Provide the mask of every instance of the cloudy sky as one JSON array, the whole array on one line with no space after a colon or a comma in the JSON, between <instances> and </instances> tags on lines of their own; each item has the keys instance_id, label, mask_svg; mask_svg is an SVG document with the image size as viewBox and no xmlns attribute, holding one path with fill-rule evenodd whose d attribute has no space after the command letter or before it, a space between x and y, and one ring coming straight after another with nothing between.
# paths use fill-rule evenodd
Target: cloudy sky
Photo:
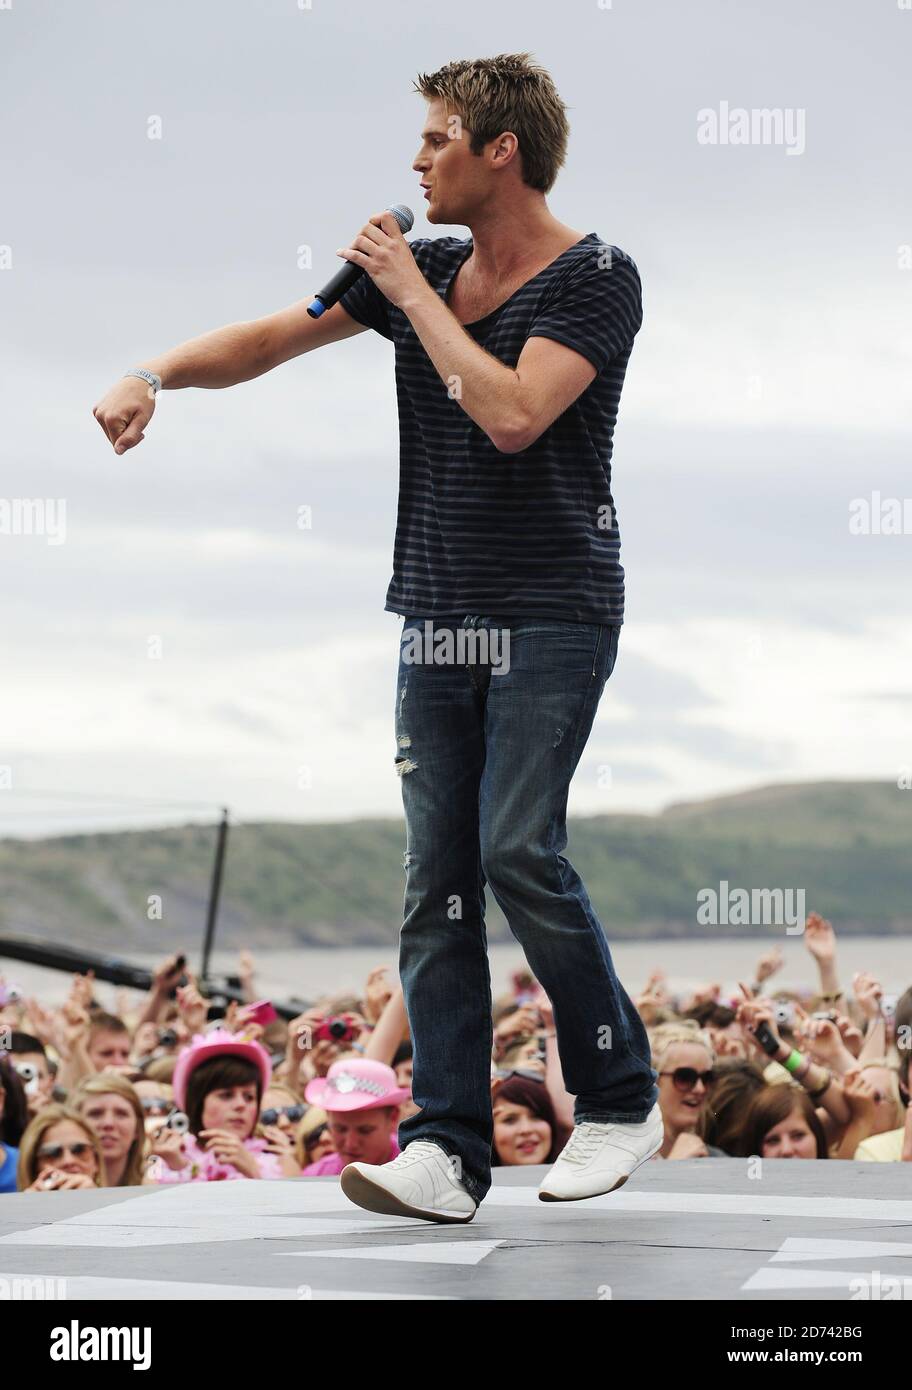
<instances>
[{"instance_id":1,"label":"cloudy sky","mask_svg":"<svg viewBox=\"0 0 912 1390\"><path fill-rule=\"evenodd\" d=\"M0 834L32 834L175 821L229 805L238 819L318 820L401 813L392 724L399 619L383 611L396 513L398 445L391 344L368 332L229 390L163 392L143 444L117 458L90 411L122 371L212 327L259 317L313 293L341 263L333 254L373 212L400 200L417 211L412 236L468 234L466 227L428 227L412 164L425 111L412 80L452 59L528 49L550 70L570 113L570 157L548 201L557 218L629 250L643 275L645 315L625 384L612 466L629 594L618 659L571 793L571 811L641 810L778 780L899 777L912 763L910 534L851 534L852 499L882 506L911 492L909 374L912 361L912 196L908 94L912 13L894 0L612 0L505 0L420 7L402 0L256 0L48 3L15 0L0 12L4 139L0 148L0 314L2 665L0 688ZM65 499L65 536L17 534L15 499ZM737 110L778 112L771 139L737 143ZM312 530L296 528L299 506L312 507ZM312 247L313 269L298 269L300 246Z\"/></svg>"}]
</instances>

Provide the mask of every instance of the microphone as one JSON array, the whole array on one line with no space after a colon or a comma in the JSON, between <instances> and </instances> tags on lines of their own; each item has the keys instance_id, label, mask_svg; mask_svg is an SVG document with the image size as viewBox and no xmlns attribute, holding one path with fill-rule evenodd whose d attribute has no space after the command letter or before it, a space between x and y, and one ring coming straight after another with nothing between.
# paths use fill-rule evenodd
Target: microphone
<instances>
[{"instance_id":1,"label":"microphone","mask_svg":"<svg viewBox=\"0 0 912 1390\"><path fill-rule=\"evenodd\" d=\"M313 318L319 318L328 309L335 305L344 293L354 285L364 272L364 268L351 262L346 261L342 267L316 296L314 303L306 307L308 315ZM404 235L410 230L414 221L414 214L406 205L394 205L388 209L396 219Z\"/></svg>"}]
</instances>

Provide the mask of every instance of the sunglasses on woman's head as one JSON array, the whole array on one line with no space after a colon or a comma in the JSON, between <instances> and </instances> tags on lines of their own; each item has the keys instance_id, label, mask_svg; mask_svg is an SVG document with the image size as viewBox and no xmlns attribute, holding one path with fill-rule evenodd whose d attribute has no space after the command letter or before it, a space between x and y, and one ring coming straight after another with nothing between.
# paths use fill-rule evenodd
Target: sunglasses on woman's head
<instances>
[{"instance_id":1,"label":"sunglasses on woman's head","mask_svg":"<svg viewBox=\"0 0 912 1390\"><path fill-rule=\"evenodd\" d=\"M38 1157L42 1159L49 1159L56 1162L63 1156L64 1152L68 1152L74 1157L79 1158L92 1148L91 1144L85 1140L72 1144L58 1144L41 1147L38 1151Z\"/></svg>"},{"instance_id":2,"label":"sunglasses on woman's head","mask_svg":"<svg viewBox=\"0 0 912 1390\"><path fill-rule=\"evenodd\" d=\"M703 1082L704 1086L708 1089L717 1079L716 1073L711 1069L703 1072L699 1072L693 1067L679 1067L670 1072L660 1072L659 1075L672 1077L674 1087L683 1094L695 1088L698 1080Z\"/></svg>"},{"instance_id":3,"label":"sunglasses on woman's head","mask_svg":"<svg viewBox=\"0 0 912 1390\"><path fill-rule=\"evenodd\" d=\"M168 1115L173 1108L173 1102L167 1099L156 1097L140 1097L140 1102L143 1110L148 1113L154 1115Z\"/></svg>"}]
</instances>

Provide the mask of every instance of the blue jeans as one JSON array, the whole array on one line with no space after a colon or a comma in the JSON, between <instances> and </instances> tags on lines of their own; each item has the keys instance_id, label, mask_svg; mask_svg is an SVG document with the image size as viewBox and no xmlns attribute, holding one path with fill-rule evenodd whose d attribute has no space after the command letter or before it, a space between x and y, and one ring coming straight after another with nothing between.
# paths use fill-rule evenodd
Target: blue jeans
<instances>
[{"instance_id":1,"label":"blue jeans","mask_svg":"<svg viewBox=\"0 0 912 1390\"><path fill-rule=\"evenodd\" d=\"M607 941L582 881L565 856L567 791L589 734L602 691L615 663L620 627L492 614L442 620L406 615L401 635L395 721L397 770L400 775L407 830L406 877L399 969L413 1045L413 1100L421 1109L398 1126L401 1147L417 1139L432 1140L460 1162L461 1180L479 1203L490 1188L493 1127L491 1094L492 1004L485 926L485 886L487 882L552 1005L565 1088L575 1097L575 1120L644 1122L658 1097L645 1027L615 973ZM435 644L449 634L452 660L436 663L427 640L416 654L416 639L432 631ZM500 633L500 651L489 644Z\"/></svg>"}]
</instances>

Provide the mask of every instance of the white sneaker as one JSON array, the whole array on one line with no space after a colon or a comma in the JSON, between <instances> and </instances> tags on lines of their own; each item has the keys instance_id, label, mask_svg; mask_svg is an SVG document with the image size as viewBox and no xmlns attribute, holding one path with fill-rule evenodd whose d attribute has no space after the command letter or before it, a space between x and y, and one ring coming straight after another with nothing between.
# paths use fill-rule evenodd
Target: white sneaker
<instances>
[{"instance_id":1,"label":"white sneaker","mask_svg":"<svg viewBox=\"0 0 912 1390\"><path fill-rule=\"evenodd\" d=\"M622 1186L636 1169L659 1151L664 1140L664 1126L660 1108L657 1102L644 1123L583 1122L576 1125L566 1145L539 1186L538 1195L541 1201L576 1200L609 1193Z\"/></svg>"},{"instance_id":2,"label":"white sneaker","mask_svg":"<svg viewBox=\"0 0 912 1390\"><path fill-rule=\"evenodd\" d=\"M453 1172L453 1160L439 1145L431 1141L416 1140L410 1143L402 1153L388 1163L376 1165L359 1162L348 1164L340 1175L341 1188L347 1197L362 1208L387 1215L406 1216L438 1222L469 1222L474 1216L478 1205Z\"/></svg>"}]
</instances>

